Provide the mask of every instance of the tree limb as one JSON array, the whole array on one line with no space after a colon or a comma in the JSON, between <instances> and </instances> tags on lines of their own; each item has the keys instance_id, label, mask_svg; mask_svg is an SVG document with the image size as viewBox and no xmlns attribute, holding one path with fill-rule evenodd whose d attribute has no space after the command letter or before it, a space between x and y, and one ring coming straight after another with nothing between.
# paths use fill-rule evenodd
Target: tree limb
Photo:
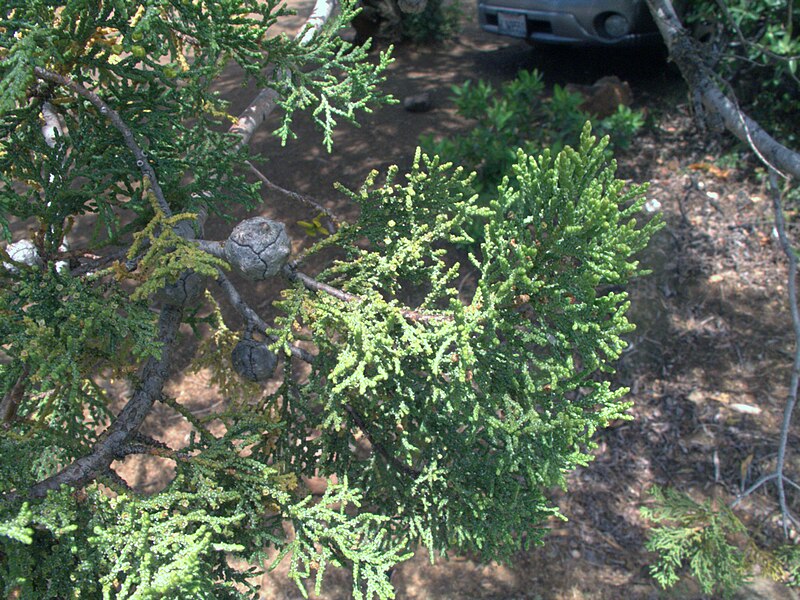
<instances>
[{"instance_id":1,"label":"tree limb","mask_svg":"<svg viewBox=\"0 0 800 600\"><path fill-rule=\"evenodd\" d=\"M105 116L122 135L125 144L134 156L137 166L148 181L151 189L162 211L168 216L173 215L166 200L157 178L155 171L147 159L147 155L137 143L131 130L116 111L105 102L94 92L74 81L57 73L38 67L34 67L34 73L40 78L67 88L88 101L104 116Z\"/></svg>"},{"instance_id":2,"label":"tree limb","mask_svg":"<svg viewBox=\"0 0 800 600\"><path fill-rule=\"evenodd\" d=\"M311 197L288 190L274 183L270 180L257 168L249 161L245 161L245 163L264 185L270 189L278 192L294 200L312 207L327 216L331 223L326 223L326 228L328 233L332 234L336 232L336 226L341 220L331 211Z\"/></svg>"},{"instance_id":3,"label":"tree limb","mask_svg":"<svg viewBox=\"0 0 800 600\"><path fill-rule=\"evenodd\" d=\"M713 74L698 58L701 53L687 31L682 25L670 0L646 0L655 21L669 50L671 59L676 63L689 87L700 95L701 100L707 109L716 113L721 117L727 129L740 140L750 145L759 157L768 167L777 171L784 176L789 175L800 180L800 153L785 146L768 134L759 124L744 113L735 102L726 96L715 82Z\"/></svg>"},{"instance_id":4,"label":"tree limb","mask_svg":"<svg viewBox=\"0 0 800 600\"><path fill-rule=\"evenodd\" d=\"M134 393L131 399L124 407L89 455L79 458L56 474L32 486L25 496L32 498L42 498L50 491L59 489L63 485L78 487L85 485L104 472L146 417L156 399L160 398L162 388L169 374L173 346L182 318L182 309L172 305L168 305L163 308L159 318L159 339L162 343L161 355L157 358L148 358L141 372L141 384ZM14 501L22 495L17 491L2 496L3 501Z\"/></svg>"},{"instance_id":5,"label":"tree limb","mask_svg":"<svg viewBox=\"0 0 800 600\"><path fill-rule=\"evenodd\" d=\"M277 101L279 96L277 92L269 88L262 88L244 111L239 116L236 124L229 130L241 138L234 148L237 151L249 143L257 128L262 124L277 105Z\"/></svg>"},{"instance_id":6,"label":"tree limb","mask_svg":"<svg viewBox=\"0 0 800 600\"><path fill-rule=\"evenodd\" d=\"M0 402L0 424L7 425L13 420L16 415L18 407L24 395L30 370L28 365L25 364L22 371L13 386L4 396Z\"/></svg>"},{"instance_id":7,"label":"tree limb","mask_svg":"<svg viewBox=\"0 0 800 600\"><path fill-rule=\"evenodd\" d=\"M258 329L262 332L266 332L269 326L242 298L237 289L222 271L218 271L218 275L217 282L226 294L231 304L247 323ZM292 355L310 364L314 362L314 356L306 350L289 344L289 348ZM274 341L275 337L267 336Z\"/></svg>"},{"instance_id":8,"label":"tree limb","mask_svg":"<svg viewBox=\"0 0 800 600\"><path fill-rule=\"evenodd\" d=\"M239 116L236 124L231 128L231 132L240 136L240 140L235 147L235 152L249 143L256 130L276 107L279 96L278 92L270 88L262 88L248 106ZM310 16L294 38L302 45L307 45L322 28L329 19L338 4L338 0L317 0ZM277 77L283 76L284 72L278 72Z\"/></svg>"},{"instance_id":9,"label":"tree limb","mask_svg":"<svg viewBox=\"0 0 800 600\"><path fill-rule=\"evenodd\" d=\"M59 116L55 111L53 105L48 101L44 101L41 107L41 114L43 122L41 129L46 144L51 148L55 148L57 136L63 138L65 135L64 127Z\"/></svg>"},{"instance_id":10,"label":"tree limb","mask_svg":"<svg viewBox=\"0 0 800 600\"><path fill-rule=\"evenodd\" d=\"M11 502L23 497L40 498L64 485L81 487L107 472L111 463L143 422L156 400L161 397L163 386L168 379L173 347L183 316L182 308L166 304L159 317L159 341L163 345L160 357L147 359L140 375L141 384L89 454L74 461L54 475L35 484L26 493L12 492L0 496L0 501ZM156 175L145 154L136 142L132 132L119 115L95 93L76 82L54 72L34 66L35 76L67 88L88 101L121 132L125 143L136 159L137 165L148 180L161 209L168 216L173 215L159 185ZM277 93L263 89L230 132L241 135L236 150L247 144L255 131L274 107ZM336 0L318 0L309 22L314 33L319 31L335 6ZM311 353L293 346L291 352L304 360L313 359ZM228 280L229 287L239 299L238 310L248 309L257 316L242 300ZM307 43L309 30L307 25L299 32L304 36L300 43Z\"/></svg>"},{"instance_id":11,"label":"tree limb","mask_svg":"<svg viewBox=\"0 0 800 600\"><path fill-rule=\"evenodd\" d=\"M227 260L224 249L224 243L219 241L201 240L192 240L190 241L201 250L217 258L228 261Z\"/></svg>"},{"instance_id":12,"label":"tree limb","mask_svg":"<svg viewBox=\"0 0 800 600\"><path fill-rule=\"evenodd\" d=\"M306 45L312 40L315 35L319 33L325 24L329 19L338 3L337 0L316 0L314 7L309 17L303 27L294 38L302 45Z\"/></svg>"}]
</instances>

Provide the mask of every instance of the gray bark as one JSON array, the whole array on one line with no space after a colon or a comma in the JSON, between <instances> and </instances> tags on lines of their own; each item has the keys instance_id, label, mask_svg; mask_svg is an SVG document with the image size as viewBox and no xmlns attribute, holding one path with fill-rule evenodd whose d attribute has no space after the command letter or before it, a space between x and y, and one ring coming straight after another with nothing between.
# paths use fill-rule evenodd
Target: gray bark
<instances>
[{"instance_id":1,"label":"gray bark","mask_svg":"<svg viewBox=\"0 0 800 600\"><path fill-rule=\"evenodd\" d=\"M723 92L717 83L713 73L701 60L702 51L681 23L670 0L646 0L655 21L668 48L671 59L675 62L692 91L699 95L704 106L721 117L726 128L740 140L750 146L767 166L776 170L785 176L800 179L800 153L787 147L775 139L756 122L745 114L736 103Z\"/></svg>"}]
</instances>

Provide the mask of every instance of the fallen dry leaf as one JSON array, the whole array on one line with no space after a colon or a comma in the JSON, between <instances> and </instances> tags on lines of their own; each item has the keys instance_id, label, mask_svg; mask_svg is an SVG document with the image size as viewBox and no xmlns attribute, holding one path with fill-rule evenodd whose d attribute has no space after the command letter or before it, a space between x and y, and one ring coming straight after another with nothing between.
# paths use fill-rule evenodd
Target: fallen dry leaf
<instances>
[{"instance_id":1,"label":"fallen dry leaf","mask_svg":"<svg viewBox=\"0 0 800 600\"><path fill-rule=\"evenodd\" d=\"M720 179L727 179L732 175L732 171L728 169L723 169L707 162L697 162L689 165L688 169L703 171Z\"/></svg>"}]
</instances>

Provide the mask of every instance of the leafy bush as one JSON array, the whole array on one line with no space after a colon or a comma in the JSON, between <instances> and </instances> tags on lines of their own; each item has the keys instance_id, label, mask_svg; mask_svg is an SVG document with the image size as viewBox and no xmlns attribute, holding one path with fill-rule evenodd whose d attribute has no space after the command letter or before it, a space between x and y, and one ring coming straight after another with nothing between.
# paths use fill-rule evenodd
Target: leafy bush
<instances>
[{"instance_id":1,"label":"leafy bush","mask_svg":"<svg viewBox=\"0 0 800 600\"><path fill-rule=\"evenodd\" d=\"M450 0L428 0L425 9L419 13L402 13L401 32L402 37L416 43L444 42L452 39L460 32L460 23L463 16L463 12L458 2Z\"/></svg>"},{"instance_id":2,"label":"leafy bush","mask_svg":"<svg viewBox=\"0 0 800 600\"><path fill-rule=\"evenodd\" d=\"M585 124L594 120L579 108L585 98L556 84L551 98L547 98L541 74L536 70L530 72L521 71L515 79L504 83L497 91L490 83L480 80L476 83L469 81L460 86L453 86L453 97L459 116L476 121L468 133L439 139L431 135L421 137L421 146L428 152L477 172L475 185L485 204L494 195L503 178L510 175L519 149L530 155L536 155L547 147L556 152L567 145L575 145ZM616 114L593 123L593 127L602 134L608 134L619 147L626 147L643 124L643 114L620 105ZM469 230L480 238L482 225L474 223Z\"/></svg>"},{"instance_id":3,"label":"leafy bush","mask_svg":"<svg viewBox=\"0 0 800 600\"><path fill-rule=\"evenodd\" d=\"M590 461L595 431L626 415L625 389L613 389L607 377L625 345L627 297L622 287L640 271L635 258L659 223L636 223L645 189L616 180L606 149L585 126L575 146L530 156L520 151L487 204L479 205L473 175L420 151L404 181L393 168L380 185L374 173L360 190L344 192L361 207L358 223L342 225L311 250L325 266L315 278L284 262L291 247L283 225L258 216L238 224L225 242L203 239L203 213L225 214L255 206L258 191L238 174L248 155L240 148L248 122L233 118L210 86L231 58L256 80L281 92L284 117L277 134L290 138L293 113L308 107L329 147L334 124L383 99L376 90L389 59L384 54L373 62L334 35L337 22L304 31L295 39L266 33L283 13L276 3L235 0L212 2L26 2L6 2L0 10L0 78L0 222L9 241L23 219L35 224L32 234L5 248L0 264L0 591L11 598L257 598L252 579L265 564L267 550L275 547L298 585L313 576L318 590L329 565L352 569L354 598L393 598L388 572L420 543L433 555L462 550L501 560L543 539L543 520L559 513L546 496L553 486L565 486L567 472ZM227 402L221 411L200 417L163 392L166 379L182 367L174 357L185 322L202 338L192 368L206 368ZM175 475L164 490L148 495L130 488L114 468L130 456L159 457L174 465ZM157 402L186 422L192 434L176 449L142 433L140 427ZM458 296L459 269L446 254L451 243L475 243L464 228L478 217L487 223L469 258L477 286L471 299ZM238 289L247 276L283 289L277 316L269 323L246 303ZM117 398L104 385L110 376L127 380L131 394ZM326 478L326 491L315 496L304 483L309 476ZM219 303L239 312L243 326L226 324ZM73 235L73 223L88 229L88 235ZM261 71L265 54L275 67Z\"/></svg>"},{"instance_id":4,"label":"leafy bush","mask_svg":"<svg viewBox=\"0 0 800 600\"><path fill-rule=\"evenodd\" d=\"M773 552L762 548L751 537L747 528L726 504L708 500L698 504L687 495L672 489L663 490L655 486L651 491L654 503L641 509L643 518L663 526L650 530L646 549L658 554L658 559L650 568L651 574L662 587L667 588L676 584L686 570L696 579L704 593L730 597L750 579L755 568L777 581L786 581L797 586L800 567L800 555L796 546L783 546Z\"/></svg>"},{"instance_id":5,"label":"leafy bush","mask_svg":"<svg viewBox=\"0 0 800 600\"><path fill-rule=\"evenodd\" d=\"M645 123L644 113L630 108L624 105L618 105L616 112L601 120L597 125L598 131L610 137L616 147L623 150L629 148L632 141L636 135Z\"/></svg>"},{"instance_id":6,"label":"leafy bush","mask_svg":"<svg viewBox=\"0 0 800 600\"><path fill-rule=\"evenodd\" d=\"M481 80L476 83L469 81L460 86L453 86L453 100L460 116L477 121L468 133L448 138L435 139L432 135L423 136L421 143L425 150L477 171L476 187L482 192L492 192L515 163L517 149L521 148L528 154L537 155L545 146L555 152L567 145L575 145L587 120L599 133L609 135L615 144L625 148L644 123L642 113L621 105L615 114L601 120L594 119L580 109L584 97L556 85L551 98L546 98L542 76L537 70L520 72L514 80L505 83L497 90L489 83Z\"/></svg>"}]
</instances>

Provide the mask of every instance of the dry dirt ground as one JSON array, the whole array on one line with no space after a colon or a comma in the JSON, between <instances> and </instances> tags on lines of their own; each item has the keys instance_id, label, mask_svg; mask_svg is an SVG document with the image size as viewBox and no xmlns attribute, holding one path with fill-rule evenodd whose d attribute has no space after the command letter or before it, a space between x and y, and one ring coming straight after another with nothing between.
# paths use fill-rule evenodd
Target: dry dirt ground
<instances>
[{"instance_id":1,"label":"dry dirt ground","mask_svg":"<svg viewBox=\"0 0 800 600\"><path fill-rule=\"evenodd\" d=\"M512 565L482 564L473 558L454 556L431 565L424 551L398 568L393 577L399 599L589 599L702 598L690 583L670 592L661 592L647 574L646 528L638 512L652 484L672 485L697 497L728 501L772 466L793 351L786 295L786 264L774 237L768 193L749 167L709 168L722 154L719 144L698 132L681 79L652 53L533 49L520 42L481 33L475 25L474 5L465 5L464 31L457 41L436 47L397 46L385 89L399 99L428 90L434 102L430 112L411 114L398 105L380 108L360 119L361 127L344 126L336 133L334 151L329 154L320 146L321 137L306 120L297 122L298 139L284 147L268 132L278 125L274 116L253 140L261 170L278 185L314 196L341 215L352 218L355 210L333 188L334 181L357 187L372 169L410 165L419 134L448 135L471 126L457 117L450 96L450 85L480 78L501 83L523 69L540 68L549 84L591 83L603 75L616 74L631 84L636 106L649 111L648 124L627 152L619 156L621 178L652 184L648 196L659 201L667 224L642 258L654 272L632 287L632 316L638 327L620 364L616 383L631 387L632 419L599 434L595 463L570 475L570 492L552 491L568 522L554 522L546 545L518 555ZM169 391L194 410L208 414L224 403L203 374L172 380ZM296 222L316 216L307 208L265 191L260 213L288 222L296 250L310 242ZM742 513L755 531L773 535L774 497L763 491L746 500ZM170 464L156 460L123 466L126 479L144 489L155 489L169 478ZM166 410L148 419L149 430L169 443L180 446L188 431ZM302 597L280 568L264 576L265 598L290 599ZM239 73L231 71L220 86L236 115L252 97L254 90L241 87ZM322 597L343 600L351 595L346 574L330 572ZM759 581L741 597L794 598L787 588ZM276 291L263 286L248 291L248 300L266 318ZM208 237L224 240L230 224L209 223ZM305 0L296 3L301 16L311 5ZM792 470L797 471L800 454L793 453ZM797 428L791 436L791 449L797 449ZM290 30L301 22L300 15L286 25ZM187 352L194 342L186 335Z\"/></svg>"}]
</instances>

